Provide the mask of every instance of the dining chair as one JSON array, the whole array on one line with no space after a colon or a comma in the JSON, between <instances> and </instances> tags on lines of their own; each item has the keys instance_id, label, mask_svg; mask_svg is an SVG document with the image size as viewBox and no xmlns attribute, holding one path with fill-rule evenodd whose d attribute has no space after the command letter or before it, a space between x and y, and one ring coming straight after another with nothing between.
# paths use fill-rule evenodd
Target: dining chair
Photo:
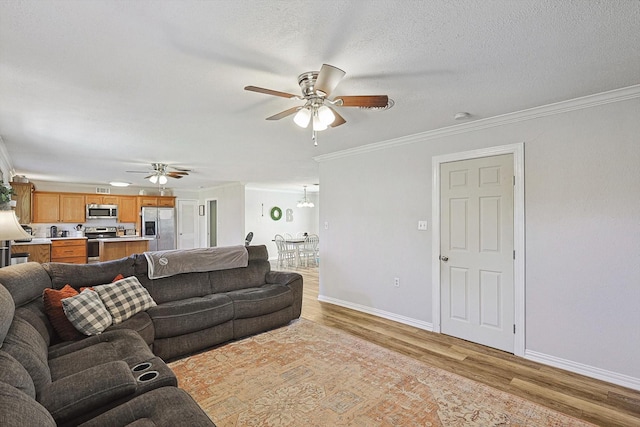
<instances>
[{"instance_id":1,"label":"dining chair","mask_svg":"<svg viewBox=\"0 0 640 427\"><path fill-rule=\"evenodd\" d=\"M289 266L294 263L296 254L295 251L288 247L285 237L277 233L274 238L276 245L278 253L278 266L282 267Z\"/></svg>"},{"instance_id":2,"label":"dining chair","mask_svg":"<svg viewBox=\"0 0 640 427\"><path fill-rule=\"evenodd\" d=\"M319 235L311 234L306 237L303 245L299 251L299 256L305 260L305 266L308 267L309 265L309 258L313 259L314 263L317 267L319 258Z\"/></svg>"}]
</instances>

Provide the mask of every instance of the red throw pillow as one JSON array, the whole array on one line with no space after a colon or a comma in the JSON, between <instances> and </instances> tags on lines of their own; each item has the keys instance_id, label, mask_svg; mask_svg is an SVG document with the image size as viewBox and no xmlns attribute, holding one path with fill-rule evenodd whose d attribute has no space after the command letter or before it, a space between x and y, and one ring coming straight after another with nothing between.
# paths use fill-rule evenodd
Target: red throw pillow
<instances>
[{"instance_id":1,"label":"red throw pillow","mask_svg":"<svg viewBox=\"0 0 640 427\"><path fill-rule=\"evenodd\" d=\"M75 329L71 322L67 318L62 307L62 300L79 294L76 290L67 284L62 289L58 290L48 288L43 290L43 301L45 311L54 329L63 341L68 341L81 339L85 336Z\"/></svg>"}]
</instances>

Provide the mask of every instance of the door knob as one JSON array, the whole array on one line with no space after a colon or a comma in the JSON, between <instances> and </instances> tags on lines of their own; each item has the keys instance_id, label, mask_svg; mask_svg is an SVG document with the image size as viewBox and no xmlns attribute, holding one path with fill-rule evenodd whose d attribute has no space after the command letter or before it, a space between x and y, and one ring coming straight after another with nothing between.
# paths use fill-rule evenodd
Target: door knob
<instances>
[{"instance_id":1,"label":"door knob","mask_svg":"<svg viewBox=\"0 0 640 427\"><path fill-rule=\"evenodd\" d=\"M447 262L448 261L448 257L446 256L442 256L441 254L440 259L441 260L444 262Z\"/></svg>"}]
</instances>

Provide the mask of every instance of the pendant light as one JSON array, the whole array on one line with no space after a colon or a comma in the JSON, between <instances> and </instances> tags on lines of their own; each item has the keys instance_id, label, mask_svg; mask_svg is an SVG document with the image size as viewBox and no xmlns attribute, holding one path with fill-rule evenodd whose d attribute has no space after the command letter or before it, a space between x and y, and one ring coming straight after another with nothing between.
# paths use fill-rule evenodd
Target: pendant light
<instances>
[{"instance_id":1,"label":"pendant light","mask_svg":"<svg viewBox=\"0 0 640 427\"><path fill-rule=\"evenodd\" d=\"M309 201L307 198L306 186L304 186L304 198L298 202L297 207L300 208L309 207L307 208L312 208L315 206L313 202Z\"/></svg>"}]
</instances>

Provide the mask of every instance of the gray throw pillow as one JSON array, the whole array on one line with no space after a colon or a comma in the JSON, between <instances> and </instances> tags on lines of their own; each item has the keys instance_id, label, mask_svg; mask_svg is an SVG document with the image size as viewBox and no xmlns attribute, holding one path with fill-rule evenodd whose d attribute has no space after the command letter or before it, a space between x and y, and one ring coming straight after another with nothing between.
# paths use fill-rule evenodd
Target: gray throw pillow
<instances>
[{"instance_id":1,"label":"gray throw pillow","mask_svg":"<svg viewBox=\"0 0 640 427\"><path fill-rule=\"evenodd\" d=\"M93 288L99 295L105 306L113 318L113 325L118 324L126 320L139 312L144 311L156 305L146 288L145 289L135 276L131 276L115 282L111 284L96 286Z\"/></svg>"},{"instance_id":2,"label":"gray throw pillow","mask_svg":"<svg viewBox=\"0 0 640 427\"><path fill-rule=\"evenodd\" d=\"M73 297L62 299L64 313L77 330L86 335L97 335L101 333L113 323L112 316L106 308L97 292L86 289L79 294Z\"/></svg>"}]
</instances>

